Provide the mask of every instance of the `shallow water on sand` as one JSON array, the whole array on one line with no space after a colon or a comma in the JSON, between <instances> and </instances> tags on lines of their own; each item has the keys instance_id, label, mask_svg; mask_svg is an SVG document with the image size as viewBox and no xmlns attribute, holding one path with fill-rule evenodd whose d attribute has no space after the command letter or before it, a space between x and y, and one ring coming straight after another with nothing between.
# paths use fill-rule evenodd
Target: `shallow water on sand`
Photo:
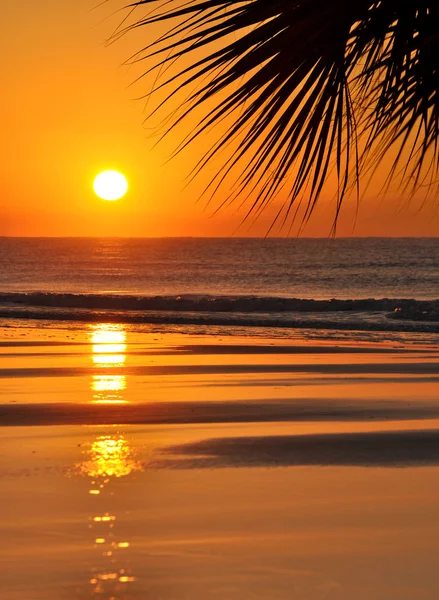
<instances>
[{"instance_id":1,"label":"shallow water on sand","mask_svg":"<svg viewBox=\"0 0 439 600\"><path fill-rule=\"evenodd\" d=\"M31 328L2 332L0 379L0 487L2 600L53 600L92 598L110 600L286 599L317 600L438 598L437 555L439 548L439 448L438 353L433 345L381 343L375 344L293 341L138 334L116 325L96 325L74 332L61 326L48 331Z\"/></svg>"}]
</instances>

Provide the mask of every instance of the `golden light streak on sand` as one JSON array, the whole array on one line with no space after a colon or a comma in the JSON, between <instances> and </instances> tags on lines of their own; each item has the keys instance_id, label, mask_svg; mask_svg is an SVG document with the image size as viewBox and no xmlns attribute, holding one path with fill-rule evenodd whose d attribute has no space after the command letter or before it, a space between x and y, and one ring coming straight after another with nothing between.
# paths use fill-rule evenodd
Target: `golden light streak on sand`
<instances>
[{"instance_id":1,"label":"golden light streak on sand","mask_svg":"<svg viewBox=\"0 0 439 600\"><path fill-rule=\"evenodd\" d=\"M117 518L113 515L105 515L103 516L97 516L93 517L93 521L98 522L106 522L115 520Z\"/></svg>"},{"instance_id":2,"label":"golden light streak on sand","mask_svg":"<svg viewBox=\"0 0 439 600\"><path fill-rule=\"evenodd\" d=\"M106 345L123 344L125 352L126 346L126 332L121 325L114 324L103 324L93 325L93 330L91 334L91 340L94 345ZM99 352L104 352L101 350L96 350Z\"/></svg>"},{"instance_id":3,"label":"golden light streak on sand","mask_svg":"<svg viewBox=\"0 0 439 600\"><path fill-rule=\"evenodd\" d=\"M109 573L101 573L97 575L97 578L100 580L105 581L110 580L114 580L118 578L118 574L113 572Z\"/></svg>"},{"instance_id":4,"label":"golden light streak on sand","mask_svg":"<svg viewBox=\"0 0 439 600\"><path fill-rule=\"evenodd\" d=\"M122 326L113 324L100 324L94 325L90 336L90 340L92 344L92 352L91 357L92 361L96 367L106 368L113 367L123 367L126 360L126 332ZM123 398L123 393L126 388L126 376L122 374L110 375L104 373L92 375L91 387L93 394L93 398L92 403L99 404L120 404L128 402Z\"/></svg>"},{"instance_id":5,"label":"golden light streak on sand","mask_svg":"<svg viewBox=\"0 0 439 600\"><path fill-rule=\"evenodd\" d=\"M92 358L93 362L97 365L101 367L107 367L111 366L112 367L119 366L119 367L124 365L126 359L126 355L122 354L94 354Z\"/></svg>"},{"instance_id":6,"label":"golden light streak on sand","mask_svg":"<svg viewBox=\"0 0 439 600\"><path fill-rule=\"evenodd\" d=\"M122 354L126 352L126 344L119 343L115 344L111 343L107 343L103 344L93 344L92 348L95 354Z\"/></svg>"},{"instance_id":7,"label":"golden light streak on sand","mask_svg":"<svg viewBox=\"0 0 439 600\"><path fill-rule=\"evenodd\" d=\"M126 359L126 332L121 326L113 324L99 324L94 327L90 337L92 344L92 359L94 363L100 366L122 366Z\"/></svg>"},{"instance_id":8,"label":"golden light streak on sand","mask_svg":"<svg viewBox=\"0 0 439 600\"><path fill-rule=\"evenodd\" d=\"M104 435L98 437L92 444L88 452L88 459L79 465L79 470L84 474L94 478L107 478L115 477L117 478L125 476L136 470L140 470L141 466L134 458L133 454L126 440L123 435Z\"/></svg>"},{"instance_id":9,"label":"golden light streak on sand","mask_svg":"<svg viewBox=\"0 0 439 600\"><path fill-rule=\"evenodd\" d=\"M97 404L123 404L129 402L123 398L123 393L126 388L126 375L95 375L92 377L91 388L94 391L92 403Z\"/></svg>"},{"instance_id":10,"label":"golden light streak on sand","mask_svg":"<svg viewBox=\"0 0 439 600\"><path fill-rule=\"evenodd\" d=\"M98 494L102 491L99 501L105 500L105 487L115 478L124 477L137 470L141 470L141 466L135 459L134 454L123 434L117 433L98 436L86 449L86 460L77 466L82 474L90 477L92 486L101 488L89 490L89 494ZM103 594L111 600L120 600L121 590L136 579L124 569L116 569L118 554L130 546L129 542L115 539L114 528L115 515L106 512L90 517L90 527L95 530L94 544L100 547L100 557L104 557L107 566L101 564L98 558L91 581L93 596L102 597ZM110 324L100 324L93 327L90 337L92 353L91 358L96 368L124 367L126 359L126 333L122 326ZM122 374L113 375L104 372L92 376L90 387L93 395L91 403L105 405L128 403L123 396L127 387L126 376Z\"/></svg>"},{"instance_id":11,"label":"golden light streak on sand","mask_svg":"<svg viewBox=\"0 0 439 600\"><path fill-rule=\"evenodd\" d=\"M92 389L97 392L120 392L126 389L126 377L123 375L94 375L92 381Z\"/></svg>"}]
</instances>

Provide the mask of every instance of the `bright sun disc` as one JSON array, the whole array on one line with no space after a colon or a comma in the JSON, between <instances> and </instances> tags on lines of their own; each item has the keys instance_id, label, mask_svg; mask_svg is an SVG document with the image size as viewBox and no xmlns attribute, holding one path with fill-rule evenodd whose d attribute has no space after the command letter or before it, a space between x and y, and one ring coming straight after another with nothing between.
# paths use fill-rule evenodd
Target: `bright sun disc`
<instances>
[{"instance_id":1,"label":"bright sun disc","mask_svg":"<svg viewBox=\"0 0 439 600\"><path fill-rule=\"evenodd\" d=\"M108 170L98 174L94 181L93 187L97 196L104 200L114 201L119 199L125 195L128 188L128 184L126 178L119 172L112 170Z\"/></svg>"}]
</instances>

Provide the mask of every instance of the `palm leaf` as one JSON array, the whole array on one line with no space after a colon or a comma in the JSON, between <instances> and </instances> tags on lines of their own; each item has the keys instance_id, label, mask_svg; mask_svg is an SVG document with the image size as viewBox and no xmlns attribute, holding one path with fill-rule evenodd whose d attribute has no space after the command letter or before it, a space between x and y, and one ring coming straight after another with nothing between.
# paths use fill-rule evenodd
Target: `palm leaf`
<instances>
[{"instance_id":1,"label":"palm leaf","mask_svg":"<svg viewBox=\"0 0 439 600\"><path fill-rule=\"evenodd\" d=\"M222 204L241 198L248 201L247 217L258 216L279 192L286 198L275 220L283 224L297 215L297 205L304 201L302 218L305 222L313 212L331 171L335 169L338 180L335 222L344 199L354 185L359 193L360 179L393 153L395 160L388 173L388 183L399 177L403 187L414 191L426 185L429 190L437 182L439 115L439 4L431 1L399 0L224 0L140 0L127 6L135 18L119 29L116 37L139 28L148 28L161 24L164 34L140 50L130 61L138 63L152 61L152 67L145 69L145 73L160 72L158 83L147 95L166 94L153 112L171 107L173 97L182 93L187 95L165 126L164 135L192 113L204 109L195 129L175 149L178 153L218 123L231 123L194 168L195 175L220 153L230 150L206 191L214 196L227 176L243 165L235 185Z\"/></svg>"}]
</instances>

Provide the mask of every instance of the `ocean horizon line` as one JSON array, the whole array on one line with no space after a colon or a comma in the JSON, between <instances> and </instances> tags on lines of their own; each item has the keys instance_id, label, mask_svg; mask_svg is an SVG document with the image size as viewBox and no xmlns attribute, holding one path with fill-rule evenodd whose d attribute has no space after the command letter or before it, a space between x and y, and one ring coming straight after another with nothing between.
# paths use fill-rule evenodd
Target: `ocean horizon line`
<instances>
[{"instance_id":1,"label":"ocean horizon line","mask_svg":"<svg viewBox=\"0 0 439 600\"><path fill-rule=\"evenodd\" d=\"M0 234L0 239L15 239L19 240L28 239L42 240L51 239L57 239L76 240L83 239L132 240L206 240L210 239L215 240L286 240L290 241L315 240L322 240L334 242L341 240L365 240L369 239L378 240L390 240L388 239L409 240L439 240L439 235L435 236L427 235L429 236L400 236L396 235L382 236L381 235L373 236L369 235L365 236L358 235L352 236L280 236L273 235L267 236L236 236L232 235L228 236L189 236L185 235L179 236L126 236L122 235L80 236L37 235L26 236L6 235Z\"/></svg>"}]
</instances>

